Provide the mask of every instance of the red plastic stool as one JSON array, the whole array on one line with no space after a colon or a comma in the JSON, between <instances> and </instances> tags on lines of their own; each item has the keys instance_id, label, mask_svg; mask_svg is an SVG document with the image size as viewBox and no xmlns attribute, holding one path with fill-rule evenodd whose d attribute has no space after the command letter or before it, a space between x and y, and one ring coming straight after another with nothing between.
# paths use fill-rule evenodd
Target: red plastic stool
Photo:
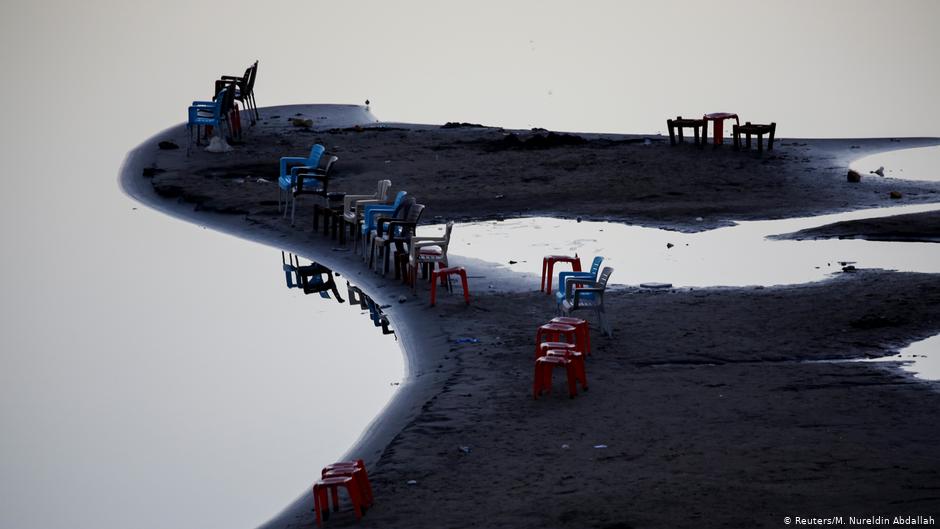
<instances>
[{"instance_id":1,"label":"red plastic stool","mask_svg":"<svg viewBox=\"0 0 940 529\"><path fill-rule=\"evenodd\" d=\"M320 477L350 476L357 480L359 486L362 502L365 507L371 506L374 502L374 494L363 461L361 459L354 461L338 462L324 467Z\"/></svg>"},{"instance_id":2,"label":"red plastic stool","mask_svg":"<svg viewBox=\"0 0 940 529\"><path fill-rule=\"evenodd\" d=\"M570 398L574 398L577 393L576 383L577 377L573 360L562 356L545 356L535 360L535 367L533 391L533 398L536 399L544 392L550 392L552 380L552 372L555 367L561 367L565 368L567 376L567 385Z\"/></svg>"},{"instance_id":3,"label":"red plastic stool","mask_svg":"<svg viewBox=\"0 0 940 529\"><path fill-rule=\"evenodd\" d=\"M583 390L587 391L588 388L587 383L584 356L581 352L565 348L567 349L551 349L547 351L545 356L554 357L562 357L570 359L574 367L576 378L581 385Z\"/></svg>"},{"instance_id":4,"label":"red plastic stool","mask_svg":"<svg viewBox=\"0 0 940 529\"><path fill-rule=\"evenodd\" d=\"M736 124L739 125L739 119L737 114L732 113L721 112L717 113L712 113L704 115L705 125L703 132L703 144L704 142L704 137L707 133L707 127L708 121L714 121L713 130L713 141L714 145L722 145L723 141L723 121L726 119L735 119Z\"/></svg>"},{"instance_id":5,"label":"red plastic stool","mask_svg":"<svg viewBox=\"0 0 940 529\"><path fill-rule=\"evenodd\" d=\"M468 285L467 274L463 267L450 267L431 271L431 287L430 302L431 306L435 306L436 297L437 279L449 278L450 275L460 275L465 302L468 304L470 303L470 297Z\"/></svg>"},{"instance_id":6,"label":"red plastic stool","mask_svg":"<svg viewBox=\"0 0 940 529\"><path fill-rule=\"evenodd\" d=\"M568 317L562 316L560 317L556 317L551 320L551 323L560 323L573 326L578 330L577 344L584 346L577 349L589 356L591 354L590 339L590 327L588 321L580 318Z\"/></svg>"},{"instance_id":7,"label":"red plastic stool","mask_svg":"<svg viewBox=\"0 0 940 529\"><path fill-rule=\"evenodd\" d=\"M580 259L576 253L574 257L559 255L551 255L543 257L540 291L545 291L551 293L552 280L554 264L557 262L564 262L571 263L574 271L581 271L581 264Z\"/></svg>"},{"instance_id":8,"label":"red plastic stool","mask_svg":"<svg viewBox=\"0 0 940 529\"><path fill-rule=\"evenodd\" d=\"M537 331L536 338L535 355L538 356L540 351L540 345L545 338L548 341L562 341L563 337L565 342L580 345L577 341L577 331L575 327L570 325L558 323L550 323L540 326Z\"/></svg>"},{"instance_id":9,"label":"red plastic stool","mask_svg":"<svg viewBox=\"0 0 940 529\"><path fill-rule=\"evenodd\" d=\"M328 519L330 510L327 492L331 493L334 505L333 511L339 511L338 493L338 489L341 485L345 487L350 498L357 520L360 520L362 516L362 502L359 490L359 484L355 478L351 476L337 476L323 478L319 480L314 484L313 488L316 522L318 527L322 527L322 522Z\"/></svg>"},{"instance_id":10,"label":"red plastic stool","mask_svg":"<svg viewBox=\"0 0 940 529\"><path fill-rule=\"evenodd\" d=\"M539 343L535 359L546 355L549 350L566 350L577 351L577 345L573 343L563 342L550 341Z\"/></svg>"}]
</instances>

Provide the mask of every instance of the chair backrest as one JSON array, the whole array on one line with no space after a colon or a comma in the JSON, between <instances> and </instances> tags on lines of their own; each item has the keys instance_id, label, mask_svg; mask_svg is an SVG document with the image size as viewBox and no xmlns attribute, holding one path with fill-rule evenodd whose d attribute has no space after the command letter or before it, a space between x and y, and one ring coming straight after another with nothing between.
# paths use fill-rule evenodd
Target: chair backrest
<instances>
[{"instance_id":1,"label":"chair backrest","mask_svg":"<svg viewBox=\"0 0 940 529\"><path fill-rule=\"evenodd\" d=\"M597 287L602 289L606 289L607 281L608 283L609 278L613 271L613 267L605 267L598 278L598 282Z\"/></svg>"},{"instance_id":2,"label":"chair backrest","mask_svg":"<svg viewBox=\"0 0 940 529\"><path fill-rule=\"evenodd\" d=\"M311 149L306 165L314 167L318 166L320 159L325 151L325 147L320 144L315 144Z\"/></svg>"},{"instance_id":3,"label":"chair backrest","mask_svg":"<svg viewBox=\"0 0 940 529\"><path fill-rule=\"evenodd\" d=\"M386 179L378 181L377 187L376 198L382 201L386 201L391 187L391 181Z\"/></svg>"},{"instance_id":4,"label":"chair backrest","mask_svg":"<svg viewBox=\"0 0 940 529\"><path fill-rule=\"evenodd\" d=\"M403 191L398 193L401 200L396 200L396 205L392 216L396 219L401 220L405 220L416 201L413 196L404 197L403 193L407 193Z\"/></svg>"},{"instance_id":5,"label":"chair backrest","mask_svg":"<svg viewBox=\"0 0 940 529\"><path fill-rule=\"evenodd\" d=\"M450 239L454 224L453 220L448 221L446 225L444 238L445 240L444 248L446 249L446 246L449 245Z\"/></svg>"},{"instance_id":6,"label":"chair backrest","mask_svg":"<svg viewBox=\"0 0 940 529\"><path fill-rule=\"evenodd\" d=\"M603 256L596 256L593 261L590 272L592 276L597 277L598 272L602 263L604 259Z\"/></svg>"},{"instance_id":7,"label":"chair backrest","mask_svg":"<svg viewBox=\"0 0 940 529\"><path fill-rule=\"evenodd\" d=\"M395 209L397 212L397 210L400 206L407 195L407 191L399 191L397 195L395 200L392 205Z\"/></svg>"},{"instance_id":8,"label":"chair backrest","mask_svg":"<svg viewBox=\"0 0 940 529\"><path fill-rule=\"evenodd\" d=\"M413 204L409 209L404 219L407 222L412 222L416 223L418 222L425 207L425 205L421 204Z\"/></svg>"},{"instance_id":9,"label":"chair backrest","mask_svg":"<svg viewBox=\"0 0 940 529\"><path fill-rule=\"evenodd\" d=\"M233 109L235 101L235 95L237 87L236 83L230 82L220 94L219 98L220 106L220 113L227 113Z\"/></svg>"},{"instance_id":10,"label":"chair backrest","mask_svg":"<svg viewBox=\"0 0 940 529\"><path fill-rule=\"evenodd\" d=\"M253 65L248 68L245 75L246 79L246 84L242 97L245 97L253 92L253 87L257 76L258 60L256 60Z\"/></svg>"}]
</instances>

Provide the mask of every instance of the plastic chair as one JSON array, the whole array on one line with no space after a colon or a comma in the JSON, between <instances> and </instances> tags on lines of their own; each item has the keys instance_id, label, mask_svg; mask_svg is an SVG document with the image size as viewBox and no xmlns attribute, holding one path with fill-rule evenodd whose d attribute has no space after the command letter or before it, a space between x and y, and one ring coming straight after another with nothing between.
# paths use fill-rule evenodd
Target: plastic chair
<instances>
[{"instance_id":1,"label":"plastic chair","mask_svg":"<svg viewBox=\"0 0 940 529\"><path fill-rule=\"evenodd\" d=\"M235 99L243 104L246 110L249 110L249 117L252 125L256 124L256 119L260 117L254 97L253 87L257 76L258 61L256 60L253 65L249 66L246 70L244 75L240 77L234 76L222 76L215 83L217 93L219 90L220 84L224 84L232 82L236 83L236 91L234 95Z\"/></svg>"},{"instance_id":2,"label":"plastic chair","mask_svg":"<svg viewBox=\"0 0 940 529\"><path fill-rule=\"evenodd\" d=\"M343 461L334 463L326 466L322 469L321 477L329 477L328 474L339 475L355 475L359 471L357 476L360 480L361 497L365 506L371 506L374 502L374 495L363 460L358 458L356 461Z\"/></svg>"},{"instance_id":3,"label":"plastic chair","mask_svg":"<svg viewBox=\"0 0 940 529\"><path fill-rule=\"evenodd\" d=\"M436 300L436 289L439 278L443 282L446 278L448 287L450 283L449 275L458 275L460 278L465 302L468 306L470 302L470 294L468 286L468 280L466 270L462 267L450 267L432 271L431 276L430 306L434 307Z\"/></svg>"},{"instance_id":4,"label":"plastic chair","mask_svg":"<svg viewBox=\"0 0 940 529\"><path fill-rule=\"evenodd\" d=\"M425 207L423 204L414 204L408 208L403 220L379 220L373 238L370 259L370 266L375 255L376 266L378 262L377 256L381 254L383 258L383 275L388 275L390 256L393 244L397 253L404 254L404 246L414 236L416 228ZM396 279L399 270L396 266Z\"/></svg>"},{"instance_id":5,"label":"plastic chair","mask_svg":"<svg viewBox=\"0 0 940 529\"><path fill-rule=\"evenodd\" d=\"M320 144L314 144L308 157L281 157L279 161L278 196L278 204L279 212L281 209L282 195L288 194L292 189L295 184L297 174L314 172L319 166L320 160L326 149ZM286 206L284 212L286 217Z\"/></svg>"},{"instance_id":6,"label":"plastic chair","mask_svg":"<svg viewBox=\"0 0 940 529\"><path fill-rule=\"evenodd\" d=\"M587 309L594 310L602 330L607 336L612 336L612 330L606 320L604 305L604 294L609 278L613 271L612 267L605 267L596 280L571 279L566 282L564 299L561 305L562 313L567 316L576 310ZM578 284L583 285L578 288Z\"/></svg>"},{"instance_id":7,"label":"plastic chair","mask_svg":"<svg viewBox=\"0 0 940 529\"><path fill-rule=\"evenodd\" d=\"M452 220L446 224L444 236L440 237L414 236L409 242L409 251L407 267L408 280L411 284L413 292L416 288L417 271L420 267L429 266L433 269L435 263L441 268L448 268L448 248L454 224Z\"/></svg>"},{"instance_id":8,"label":"plastic chair","mask_svg":"<svg viewBox=\"0 0 940 529\"><path fill-rule=\"evenodd\" d=\"M334 476L322 478L315 483L313 487L315 518L318 527L322 527L322 523L329 518L329 510L328 492L332 494L334 504L333 508L334 512L339 510L338 487L345 487L353 507L357 520L361 519L363 502L361 496L359 483L353 476Z\"/></svg>"},{"instance_id":9,"label":"plastic chair","mask_svg":"<svg viewBox=\"0 0 940 529\"><path fill-rule=\"evenodd\" d=\"M222 124L224 120L223 113L223 104L225 101L225 96L230 90L226 88L216 94L214 101L193 101L191 106L188 109L188 120L187 127L190 133L190 142L187 153L191 150L194 126L196 130L196 144L201 145L200 137L201 137L200 127L217 127L219 131L219 137L224 138L222 131Z\"/></svg>"},{"instance_id":10,"label":"plastic chair","mask_svg":"<svg viewBox=\"0 0 940 529\"><path fill-rule=\"evenodd\" d=\"M304 172L307 168L300 166L291 167L291 173L293 181L291 200L291 225L294 226L295 218L296 202L299 197L305 195L314 195L327 199L328 194L329 173L335 163L339 158L334 155L327 157L325 163L321 155L320 163L316 168L309 172Z\"/></svg>"},{"instance_id":11,"label":"plastic chair","mask_svg":"<svg viewBox=\"0 0 940 529\"><path fill-rule=\"evenodd\" d=\"M556 342L560 342L564 337L564 342L574 344L578 350L583 350L584 344L578 342L579 334L574 326L566 324L556 323L548 323L538 327L535 339L535 354L537 358L541 351L541 345L544 340Z\"/></svg>"},{"instance_id":12,"label":"plastic chair","mask_svg":"<svg viewBox=\"0 0 940 529\"><path fill-rule=\"evenodd\" d=\"M591 280L596 280L602 263L604 259L602 256L596 256L592 262L591 271L563 271L558 274L558 290L555 294L556 300L556 305L560 306L564 299L565 285L568 278L583 278Z\"/></svg>"},{"instance_id":13,"label":"plastic chair","mask_svg":"<svg viewBox=\"0 0 940 529\"><path fill-rule=\"evenodd\" d=\"M543 393L550 392L552 383L552 373L555 367L561 367L565 369L567 377L567 385L570 398L574 398L577 394L576 383L578 379L574 362L571 358L563 356L548 355L538 358L535 362L535 368L533 388L533 398L536 399Z\"/></svg>"},{"instance_id":14,"label":"plastic chair","mask_svg":"<svg viewBox=\"0 0 940 529\"><path fill-rule=\"evenodd\" d=\"M365 204L363 210L359 234L362 238L363 242L361 250L364 261L368 259L366 252L367 248L366 246L370 241L367 236L376 228L376 221L379 216L394 217L397 212L408 195L407 191L399 191L396 196L395 200L390 204L381 204L375 203ZM414 203L413 197L407 197L412 199L409 203Z\"/></svg>"},{"instance_id":15,"label":"plastic chair","mask_svg":"<svg viewBox=\"0 0 940 529\"><path fill-rule=\"evenodd\" d=\"M344 225L340 233L340 242L344 244L346 228L350 225L354 231L352 234L354 238L357 237L359 224L365 206L369 204L388 204L388 196L391 186L391 180L380 180L377 184L377 188L376 192L370 195L363 195L347 194L344 198L343 208L342 213Z\"/></svg>"},{"instance_id":16,"label":"plastic chair","mask_svg":"<svg viewBox=\"0 0 940 529\"><path fill-rule=\"evenodd\" d=\"M576 330L576 343L579 345L578 350L583 352L587 355L590 355L591 350L590 341L590 327L588 321L580 318L562 316L553 318L549 323L559 323L573 326Z\"/></svg>"}]
</instances>

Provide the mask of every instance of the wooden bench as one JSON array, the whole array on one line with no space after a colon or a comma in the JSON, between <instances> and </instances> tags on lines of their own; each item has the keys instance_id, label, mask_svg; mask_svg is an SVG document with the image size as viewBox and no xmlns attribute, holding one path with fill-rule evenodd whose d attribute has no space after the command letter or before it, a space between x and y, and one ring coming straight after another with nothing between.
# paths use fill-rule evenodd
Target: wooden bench
<instances>
[{"instance_id":1,"label":"wooden bench","mask_svg":"<svg viewBox=\"0 0 940 529\"><path fill-rule=\"evenodd\" d=\"M746 138L746 149L751 149L751 135L757 135L757 150L760 155L763 151L763 138L764 134L769 134L768 141L768 150L772 150L774 139L776 123L764 124L753 124L747 121L744 125L733 125L734 149L740 149L740 135L744 134Z\"/></svg>"}]
</instances>

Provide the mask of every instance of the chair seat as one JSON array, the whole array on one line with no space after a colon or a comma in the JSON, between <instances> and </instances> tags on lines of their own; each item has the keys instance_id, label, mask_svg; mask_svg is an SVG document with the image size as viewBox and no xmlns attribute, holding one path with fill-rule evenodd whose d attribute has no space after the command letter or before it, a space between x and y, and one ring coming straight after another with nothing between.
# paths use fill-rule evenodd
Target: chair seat
<instances>
[{"instance_id":1,"label":"chair seat","mask_svg":"<svg viewBox=\"0 0 940 529\"><path fill-rule=\"evenodd\" d=\"M426 257L441 256L443 253L442 247L434 245L436 246L429 246L423 247L418 250L419 257Z\"/></svg>"}]
</instances>

